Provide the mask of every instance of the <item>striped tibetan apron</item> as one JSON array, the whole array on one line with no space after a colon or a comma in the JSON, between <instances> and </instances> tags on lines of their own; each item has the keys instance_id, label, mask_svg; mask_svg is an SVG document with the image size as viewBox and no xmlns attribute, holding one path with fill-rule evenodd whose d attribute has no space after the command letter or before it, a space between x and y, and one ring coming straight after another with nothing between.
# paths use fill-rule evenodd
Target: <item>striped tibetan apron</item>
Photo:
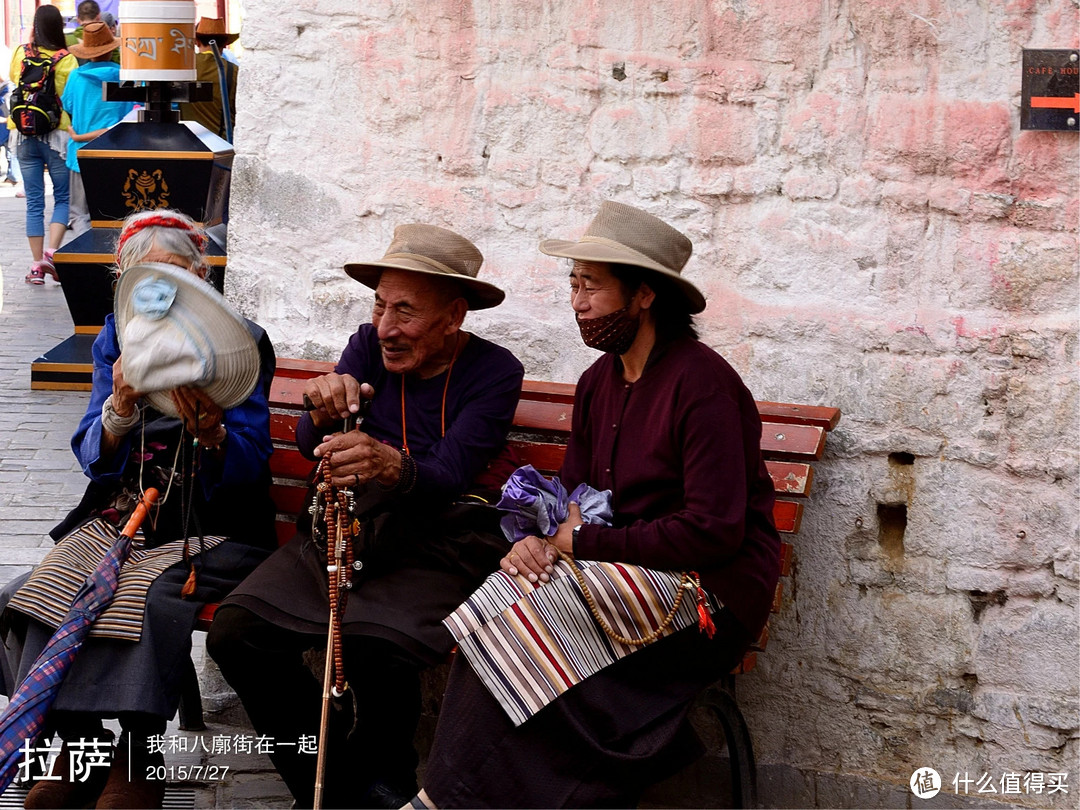
<instances>
[{"instance_id":1,"label":"striped tibetan apron","mask_svg":"<svg viewBox=\"0 0 1080 810\"><path fill-rule=\"evenodd\" d=\"M593 617L580 586L567 563L559 559L549 583L535 586L523 576L512 577L501 570L491 575L475 593L443 621L479 678L515 724L519 725L571 687L600 670L642 648L616 642L603 631ZM638 639L657 629L674 604L681 577L680 573L649 569L633 565L576 560L600 615L619 635ZM695 599L684 599L672 622L656 640L698 623ZM707 605L711 613L722 606L710 594Z\"/></svg>"},{"instance_id":2,"label":"striped tibetan apron","mask_svg":"<svg viewBox=\"0 0 1080 810\"><path fill-rule=\"evenodd\" d=\"M119 528L102 518L94 518L65 537L51 550L9 602L9 607L26 614L52 627L58 627L64 619L78 590L98 566L108 550L119 537ZM155 579L169 567L182 561L184 540L179 539L148 550L140 547L141 531L132 546L129 558L120 570L116 594L92 626L89 636L139 641L141 637L147 590ZM196 556L198 551L214 548L227 538L220 536L205 536L201 541L190 541L189 558Z\"/></svg>"}]
</instances>

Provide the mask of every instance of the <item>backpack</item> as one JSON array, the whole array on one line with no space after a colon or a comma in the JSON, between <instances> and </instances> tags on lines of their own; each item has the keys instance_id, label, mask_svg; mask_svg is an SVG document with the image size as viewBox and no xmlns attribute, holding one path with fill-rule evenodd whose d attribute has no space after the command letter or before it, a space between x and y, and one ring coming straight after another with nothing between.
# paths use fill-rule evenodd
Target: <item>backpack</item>
<instances>
[{"instance_id":1,"label":"backpack","mask_svg":"<svg viewBox=\"0 0 1080 810\"><path fill-rule=\"evenodd\" d=\"M62 106L55 87L55 65L69 53L66 49L61 49L50 57L42 54L35 46L29 44L24 47L21 74L17 85L11 96L10 115L21 134L32 136L43 136L58 127L62 113Z\"/></svg>"}]
</instances>

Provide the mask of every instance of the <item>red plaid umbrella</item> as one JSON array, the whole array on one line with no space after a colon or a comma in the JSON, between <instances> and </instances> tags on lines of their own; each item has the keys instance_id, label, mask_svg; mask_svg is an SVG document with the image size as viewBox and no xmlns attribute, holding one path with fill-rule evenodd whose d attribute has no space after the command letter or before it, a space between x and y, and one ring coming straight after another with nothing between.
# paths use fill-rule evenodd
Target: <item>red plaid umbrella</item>
<instances>
[{"instance_id":1,"label":"red plaid umbrella","mask_svg":"<svg viewBox=\"0 0 1080 810\"><path fill-rule=\"evenodd\" d=\"M21 754L28 745L33 745L42 733L46 716L70 666L96 619L112 598L116 590L119 571L129 554L132 539L158 495L158 490L151 488L146 491L126 525L97 568L86 580L77 593L67 614L0 715L0 794L7 788L16 776Z\"/></svg>"}]
</instances>

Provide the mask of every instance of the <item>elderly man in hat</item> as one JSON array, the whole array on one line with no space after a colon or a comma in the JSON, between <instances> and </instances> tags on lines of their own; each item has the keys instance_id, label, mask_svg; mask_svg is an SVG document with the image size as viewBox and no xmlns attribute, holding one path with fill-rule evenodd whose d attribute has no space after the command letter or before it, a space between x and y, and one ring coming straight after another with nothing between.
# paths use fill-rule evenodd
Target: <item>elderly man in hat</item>
<instances>
[{"instance_id":1,"label":"elderly man in hat","mask_svg":"<svg viewBox=\"0 0 1080 810\"><path fill-rule=\"evenodd\" d=\"M195 31L198 50L196 57L197 81L211 83L213 96L210 101L180 103L181 119L197 122L213 133L231 143L236 111L236 89L239 66L230 58L224 57L225 49L238 38L239 34L227 33L224 21L219 18L201 17ZM218 50L216 55L211 43L216 43Z\"/></svg>"},{"instance_id":2,"label":"elderly man in hat","mask_svg":"<svg viewBox=\"0 0 1080 810\"><path fill-rule=\"evenodd\" d=\"M453 640L439 622L493 570L506 549L493 505L511 464L498 468L521 389L523 366L509 351L461 328L467 311L499 305L505 294L477 277L483 256L470 241L449 230L422 224L399 225L382 260L345 265L347 274L375 291L372 320L352 335L333 373L311 380L304 390L314 409L299 421L295 437L302 452L321 461L317 480L347 498L354 560L341 614L340 652L334 656L348 684L319 747L326 758L325 807L399 807L415 790L416 753L411 745L419 715L419 671L446 658ZM271 758L301 808L312 806L317 757L302 746L318 736L323 692L309 653L326 649L329 617L326 535L318 498L313 528L301 531L241 584L218 610L207 641L208 650L240 697L257 732L278 741ZM346 418L364 413L358 430L346 430Z\"/></svg>"},{"instance_id":3,"label":"elderly man in hat","mask_svg":"<svg viewBox=\"0 0 1080 810\"><path fill-rule=\"evenodd\" d=\"M413 800L413 807L635 807L641 790L694 750L683 723L689 703L698 691L732 669L765 623L778 577L780 543L772 520L773 486L760 452L761 424L754 399L734 369L717 353L697 339L692 316L706 308L703 294L681 273L693 249L688 238L653 215L627 205L606 201L579 241L544 240L541 252L570 260L570 300L584 344L604 353L578 382L570 438L560 477L569 492L582 483L611 492L612 524L584 523L576 504L551 537L524 537L507 550L498 573L481 588L497 616L507 603L565 593L577 578L556 552L584 561L619 563L623 575L633 567L700 574L699 608L720 607L667 636L652 632L656 625L638 620L638 591L633 612L615 612L628 637L660 639L637 647L600 635L591 647L585 628L595 626L588 611L559 649L584 678L517 725L493 694L532 696L533 678L515 679L512 673L527 671L532 639L515 636L479 669L464 655L456 656L425 773L425 790ZM489 586L521 581L522 574L538 584L536 597ZM549 613L569 614L572 605L588 599L584 586L573 598L553 599ZM616 659L589 672L582 664ZM624 652L604 660L604 651L614 648ZM532 628L549 618L537 611Z\"/></svg>"}]
</instances>

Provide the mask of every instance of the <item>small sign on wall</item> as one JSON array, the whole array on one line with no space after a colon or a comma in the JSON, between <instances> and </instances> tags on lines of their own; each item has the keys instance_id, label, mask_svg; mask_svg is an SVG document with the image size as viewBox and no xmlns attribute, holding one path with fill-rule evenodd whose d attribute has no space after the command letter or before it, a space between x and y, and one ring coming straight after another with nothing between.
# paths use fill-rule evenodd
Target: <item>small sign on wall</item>
<instances>
[{"instance_id":1,"label":"small sign on wall","mask_svg":"<svg viewBox=\"0 0 1080 810\"><path fill-rule=\"evenodd\" d=\"M1080 120L1080 51L1073 49L1024 49L1020 124L1022 129L1078 131Z\"/></svg>"}]
</instances>

